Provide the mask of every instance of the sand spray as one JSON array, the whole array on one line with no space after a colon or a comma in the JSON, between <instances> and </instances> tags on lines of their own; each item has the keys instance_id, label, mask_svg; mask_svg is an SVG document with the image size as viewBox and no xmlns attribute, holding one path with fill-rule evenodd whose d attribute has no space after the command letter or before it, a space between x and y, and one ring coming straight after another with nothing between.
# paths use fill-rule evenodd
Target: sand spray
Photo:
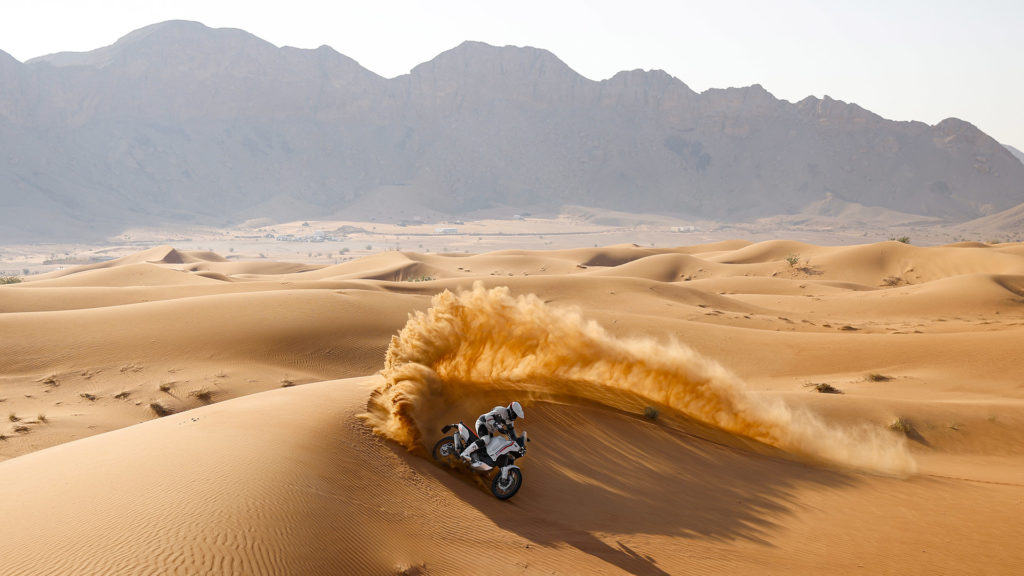
<instances>
[{"instance_id":1,"label":"sand spray","mask_svg":"<svg viewBox=\"0 0 1024 576\"><path fill-rule=\"evenodd\" d=\"M436 435L434 415L468 396L507 391L521 400L571 396L609 404L617 388L678 411L698 421L791 452L847 467L887 474L903 475L913 472L915 467L904 438L877 427L833 427L811 412L792 408L779 399L749 393L740 379L713 360L676 341L616 337L572 308L549 306L533 294L513 296L505 286L488 289L478 282L469 291L439 293L428 310L411 315L405 327L391 340L382 374L386 381L373 393L365 417L375 431L414 450L423 446L423 439Z\"/></svg>"}]
</instances>

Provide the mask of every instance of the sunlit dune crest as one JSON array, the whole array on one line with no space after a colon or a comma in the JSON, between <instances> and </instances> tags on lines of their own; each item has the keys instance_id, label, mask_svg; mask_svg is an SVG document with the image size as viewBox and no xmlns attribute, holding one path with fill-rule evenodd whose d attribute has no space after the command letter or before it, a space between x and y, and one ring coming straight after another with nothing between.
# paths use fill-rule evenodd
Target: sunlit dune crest
<instances>
[{"instance_id":1,"label":"sunlit dune crest","mask_svg":"<svg viewBox=\"0 0 1024 576\"><path fill-rule=\"evenodd\" d=\"M1024 501L1024 357L1024 250L1020 244L965 243L926 247L887 242L850 246L738 241L675 247L618 246L448 254L391 251L330 265L244 260L165 246L0 287L0 574L474 574L482 565L525 574L1010 573L1024 562L1019 502ZM477 476L433 462L428 453L447 422L471 421L484 411L515 399L524 403L527 416L516 426L533 440L521 465L524 485L512 499L499 502Z\"/></svg>"}]
</instances>

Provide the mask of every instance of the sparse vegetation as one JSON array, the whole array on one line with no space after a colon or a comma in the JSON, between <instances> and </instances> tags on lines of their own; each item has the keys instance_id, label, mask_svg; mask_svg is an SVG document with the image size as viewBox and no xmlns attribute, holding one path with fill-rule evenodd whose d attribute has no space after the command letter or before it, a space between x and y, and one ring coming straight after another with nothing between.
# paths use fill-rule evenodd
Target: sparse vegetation
<instances>
[{"instance_id":1,"label":"sparse vegetation","mask_svg":"<svg viewBox=\"0 0 1024 576\"><path fill-rule=\"evenodd\" d=\"M287 378L285 378L280 381L281 386L284 387L290 387L295 385L294 381L291 380Z\"/></svg>"},{"instance_id":2,"label":"sparse vegetation","mask_svg":"<svg viewBox=\"0 0 1024 576\"><path fill-rule=\"evenodd\" d=\"M884 382L892 380L892 377L878 373L871 373L866 376L868 381L875 382Z\"/></svg>"},{"instance_id":3,"label":"sparse vegetation","mask_svg":"<svg viewBox=\"0 0 1024 576\"><path fill-rule=\"evenodd\" d=\"M191 391L189 394L189 396L193 397L203 402L209 402L212 396L212 392L206 387L200 389Z\"/></svg>"},{"instance_id":4,"label":"sparse vegetation","mask_svg":"<svg viewBox=\"0 0 1024 576\"><path fill-rule=\"evenodd\" d=\"M159 390L162 392L169 393L172 388L172 384L170 383L161 383L159 386Z\"/></svg>"},{"instance_id":5,"label":"sparse vegetation","mask_svg":"<svg viewBox=\"0 0 1024 576\"><path fill-rule=\"evenodd\" d=\"M838 394L842 394L841 390L827 383L811 383L804 386L809 387L813 390L819 393Z\"/></svg>"},{"instance_id":6,"label":"sparse vegetation","mask_svg":"<svg viewBox=\"0 0 1024 576\"><path fill-rule=\"evenodd\" d=\"M171 408L165 406L159 402L154 402L149 404L149 408L159 417L163 417L174 413Z\"/></svg>"},{"instance_id":7,"label":"sparse vegetation","mask_svg":"<svg viewBox=\"0 0 1024 576\"><path fill-rule=\"evenodd\" d=\"M796 254L792 254L785 257L786 262L791 266L789 267L795 267L800 261L800 257Z\"/></svg>"},{"instance_id":8,"label":"sparse vegetation","mask_svg":"<svg viewBox=\"0 0 1024 576\"><path fill-rule=\"evenodd\" d=\"M902 236L898 236L890 237L890 241L895 241L906 244L910 244L910 237L908 236L904 235Z\"/></svg>"},{"instance_id":9,"label":"sparse vegetation","mask_svg":"<svg viewBox=\"0 0 1024 576\"><path fill-rule=\"evenodd\" d=\"M21 418L17 416L13 411L9 415L9 421L13 422L17 422L21 420Z\"/></svg>"},{"instance_id":10,"label":"sparse vegetation","mask_svg":"<svg viewBox=\"0 0 1024 576\"><path fill-rule=\"evenodd\" d=\"M4 285L15 284L22 282L21 277L14 276L0 275L0 285Z\"/></svg>"},{"instance_id":11,"label":"sparse vegetation","mask_svg":"<svg viewBox=\"0 0 1024 576\"><path fill-rule=\"evenodd\" d=\"M885 286L894 287L899 285L903 281L901 277L897 276L890 276L882 280L882 284Z\"/></svg>"},{"instance_id":12,"label":"sparse vegetation","mask_svg":"<svg viewBox=\"0 0 1024 576\"><path fill-rule=\"evenodd\" d=\"M30 431L30 428L26 425L21 424L23 425L18 425L13 428L14 433L26 433Z\"/></svg>"},{"instance_id":13,"label":"sparse vegetation","mask_svg":"<svg viewBox=\"0 0 1024 576\"><path fill-rule=\"evenodd\" d=\"M97 398L97 396L93 394L89 393L82 393L81 392L80 397L84 398L90 401L95 401Z\"/></svg>"},{"instance_id":14,"label":"sparse vegetation","mask_svg":"<svg viewBox=\"0 0 1024 576\"><path fill-rule=\"evenodd\" d=\"M644 417L650 420L654 420L658 418L659 412L656 407L650 406L646 406L644 409Z\"/></svg>"},{"instance_id":15,"label":"sparse vegetation","mask_svg":"<svg viewBox=\"0 0 1024 576\"><path fill-rule=\"evenodd\" d=\"M899 417L888 425L888 429L905 434L910 434L913 430L913 425L909 420L903 417Z\"/></svg>"},{"instance_id":16,"label":"sparse vegetation","mask_svg":"<svg viewBox=\"0 0 1024 576\"><path fill-rule=\"evenodd\" d=\"M41 423L47 423L48 421L47 417L44 413L40 413L37 417L37 421Z\"/></svg>"},{"instance_id":17,"label":"sparse vegetation","mask_svg":"<svg viewBox=\"0 0 1024 576\"><path fill-rule=\"evenodd\" d=\"M113 397L116 399L126 399L130 396L130 392L126 391L121 391L123 392L120 392Z\"/></svg>"},{"instance_id":18,"label":"sparse vegetation","mask_svg":"<svg viewBox=\"0 0 1024 576\"><path fill-rule=\"evenodd\" d=\"M421 275L421 276L410 278L405 281L410 282L423 282L432 281L436 279L435 277L427 275Z\"/></svg>"}]
</instances>

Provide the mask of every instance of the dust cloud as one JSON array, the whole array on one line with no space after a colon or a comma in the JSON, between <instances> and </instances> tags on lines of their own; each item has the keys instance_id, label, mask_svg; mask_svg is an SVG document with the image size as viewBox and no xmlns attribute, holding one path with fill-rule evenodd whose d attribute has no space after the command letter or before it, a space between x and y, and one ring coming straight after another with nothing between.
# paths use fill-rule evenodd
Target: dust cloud
<instances>
[{"instance_id":1,"label":"dust cloud","mask_svg":"<svg viewBox=\"0 0 1024 576\"><path fill-rule=\"evenodd\" d=\"M749 393L738 376L679 342L662 343L651 339L616 337L574 309L548 305L533 294L513 296L507 287L488 289L477 282L471 290L454 293L446 291L435 296L430 309L411 315L405 327L392 338L382 373L385 382L372 394L365 417L375 431L414 450L420 448L437 423L436 415L472 398L497 392L513 392L520 401L577 398L615 406L623 391L673 409L703 423L791 452L847 467L887 474L908 475L916 467L903 438L876 427L863 426L855 428L831 426L810 411L793 409L780 400Z\"/></svg>"}]
</instances>

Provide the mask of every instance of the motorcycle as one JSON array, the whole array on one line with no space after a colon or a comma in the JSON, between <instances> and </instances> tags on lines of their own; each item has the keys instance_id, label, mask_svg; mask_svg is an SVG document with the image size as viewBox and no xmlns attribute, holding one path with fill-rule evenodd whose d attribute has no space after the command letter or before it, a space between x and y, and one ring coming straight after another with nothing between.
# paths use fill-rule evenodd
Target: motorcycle
<instances>
[{"instance_id":1,"label":"motorcycle","mask_svg":"<svg viewBox=\"0 0 1024 576\"><path fill-rule=\"evenodd\" d=\"M462 465L477 473L488 473L496 469L491 485L492 494L500 500L510 499L522 485L522 473L519 467L514 464L515 460L524 456L526 452L527 433L523 432L520 436L516 437L514 431L500 430L508 437L493 433L484 448L475 451L470 462L463 460L460 455L470 443L477 441L478 437L474 430L460 421L456 424L448 424L441 429L442 433L447 434L455 428L454 433L439 440L432 449L432 456L436 461L453 465Z\"/></svg>"}]
</instances>

